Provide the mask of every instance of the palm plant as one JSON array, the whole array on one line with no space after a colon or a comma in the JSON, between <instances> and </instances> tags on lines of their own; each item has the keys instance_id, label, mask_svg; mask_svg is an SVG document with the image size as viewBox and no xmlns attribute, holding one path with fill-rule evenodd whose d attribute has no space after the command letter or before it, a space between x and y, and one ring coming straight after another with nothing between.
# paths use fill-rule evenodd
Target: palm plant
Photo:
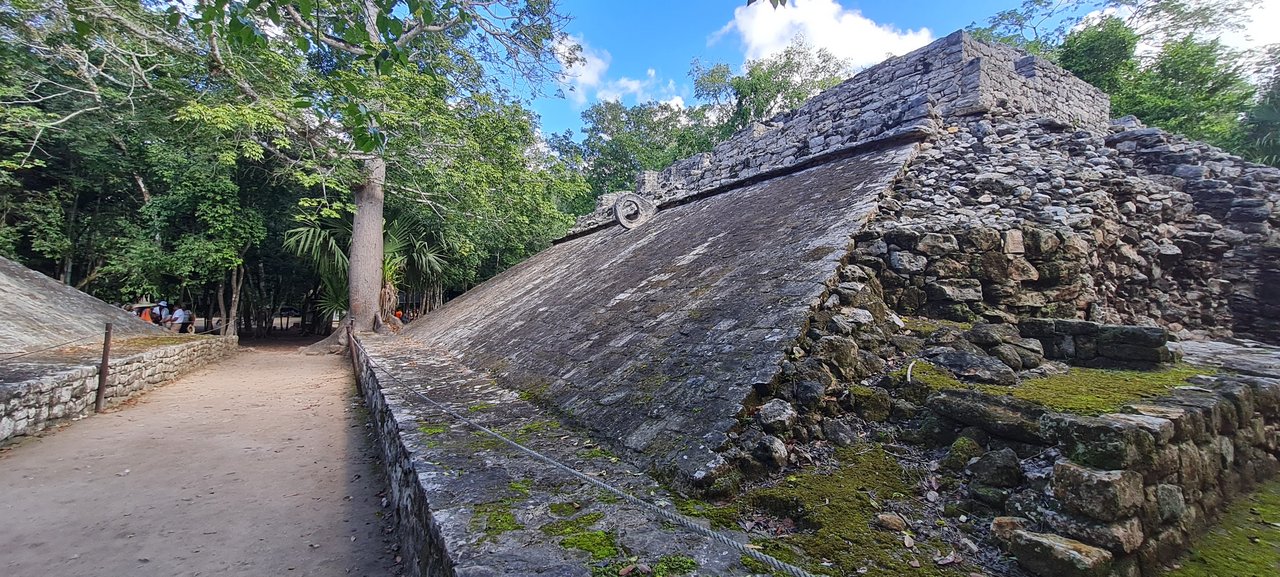
<instances>
[{"instance_id":1,"label":"palm plant","mask_svg":"<svg viewBox=\"0 0 1280 577\"><path fill-rule=\"evenodd\" d=\"M342 314L348 310L349 303L347 291L348 250L351 240L353 210L339 205L301 214L296 217L300 225L285 232L284 246L287 250L311 262L320 276L321 284L317 306L325 315ZM393 205L388 207L389 220L384 227L383 285L380 298L380 316L387 323L397 308L399 288L420 288L439 280L444 270L445 258L433 236L432 230L420 216L411 211Z\"/></svg>"}]
</instances>

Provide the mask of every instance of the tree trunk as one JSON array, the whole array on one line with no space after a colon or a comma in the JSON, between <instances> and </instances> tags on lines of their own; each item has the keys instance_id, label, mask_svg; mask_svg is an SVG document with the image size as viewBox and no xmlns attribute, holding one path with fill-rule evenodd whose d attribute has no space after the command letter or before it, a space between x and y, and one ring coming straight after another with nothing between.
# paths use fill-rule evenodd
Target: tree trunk
<instances>
[{"instance_id":1,"label":"tree trunk","mask_svg":"<svg viewBox=\"0 0 1280 577\"><path fill-rule=\"evenodd\" d=\"M244 268L242 265L237 267L232 271L231 280L231 300L229 310L229 317L226 321L227 329L223 334L234 335L238 335L238 322L240 299L240 294L244 279Z\"/></svg>"},{"instance_id":2,"label":"tree trunk","mask_svg":"<svg viewBox=\"0 0 1280 577\"><path fill-rule=\"evenodd\" d=\"M227 325L226 321L227 317L226 311L225 288L225 276L219 281L216 293L216 296L219 318L222 325L219 335L227 335Z\"/></svg>"},{"instance_id":3,"label":"tree trunk","mask_svg":"<svg viewBox=\"0 0 1280 577\"><path fill-rule=\"evenodd\" d=\"M349 255L349 320L356 331L373 331L379 314L383 261L383 222L384 188L386 169L385 159L379 155L365 161L364 168L365 182L354 191L356 210L353 221L352 237Z\"/></svg>"}]
</instances>

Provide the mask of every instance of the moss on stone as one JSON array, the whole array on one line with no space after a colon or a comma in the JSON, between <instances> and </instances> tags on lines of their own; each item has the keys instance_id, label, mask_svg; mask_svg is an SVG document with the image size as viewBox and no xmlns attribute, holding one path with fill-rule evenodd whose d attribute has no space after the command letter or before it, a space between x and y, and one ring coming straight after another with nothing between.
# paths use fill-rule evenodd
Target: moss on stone
<instances>
[{"instance_id":1,"label":"moss on stone","mask_svg":"<svg viewBox=\"0 0 1280 577\"><path fill-rule=\"evenodd\" d=\"M1226 510L1219 523L1191 548L1189 556L1180 563L1180 567L1169 572L1164 577L1222 577L1226 576L1257 577L1280 574L1280 480L1265 483L1253 494L1234 503Z\"/></svg>"},{"instance_id":2,"label":"moss on stone","mask_svg":"<svg viewBox=\"0 0 1280 577\"><path fill-rule=\"evenodd\" d=\"M470 412L479 412L487 410L493 407L494 404L485 402L487 403L479 403L469 406L467 410Z\"/></svg>"},{"instance_id":3,"label":"moss on stone","mask_svg":"<svg viewBox=\"0 0 1280 577\"><path fill-rule=\"evenodd\" d=\"M1116 411L1125 404L1167 393L1175 387L1185 384L1186 380L1197 375L1210 375L1216 373L1216 369L1180 364L1173 367L1149 371L1133 370L1093 369L1072 367L1066 374L1030 379L1013 388L987 385L978 386L979 390L994 395L1002 394L1037 403L1056 411L1085 415L1096 415Z\"/></svg>"},{"instance_id":4,"label":"moss on stone","mask_svg":"<svg viewBox=\"0 0 1280 577\"><path fill-rule=\"evenodd\" d=\"M933 390L963 389L968 387L949 372L927 361L917 360L912 363L890 374L898 382L906 383L908 370L910 367L911 382L920 383Z\"/></svg>"},{"instance_id":5,"label":"moss on stone","mask_svg":"<svg viewBox=\"0 0 1280 577\"><path fill-rule=\"evenodd\" d=\"M581 508L580 504L572 502L564 502L562 503L553 503L549 505L549 509L552 514L561 517L568 517L573 515Z\"/></svg>"},{"instance_id":6,"label":"moss on stone","mask_svg":"<svg viewBox=\"0 0 1280 577\"><path fill-rule=\"evenodd\" d=\"M566 536L578 533L586 532L589 527L600 521L604 517L603 513L596 512L583 515L579 517L554 521L543 526L539 529L546 534L556 536Z\"/></svg>"},{"instance_id":7,"label":"moss on stone","mask_svg":"<svg viewBox=\"0 0 1280 577\"><path fill-rule=\"evenodd\" d=\"M717 529L731 528L738 529L737 520L741 513L739 507L735 504L719 506L701 501L690 499L680 499L675 501L676 508L682 515L705 518L710 522L712 528Z\"/></svg>"},{"instance_id":8,"label":"moss on stone","mask_svg":"<svg viewBox=\"0 0 1280 577\"><path fill-rule=\"evenodd\" d=\"M525 527L518 523L511 509L513 501L507 500L476 505L474 510L475 514L472 521L473 527L477 530L482 531L486 539L492 539L504 533L521 529Z\"/></svg>"},{"instance_id":9,"label":"moss on stone","mask_svg":"<svg viewBox=\"0 0 1280 577\"><path fill-rule=\"evenodd\" d=\"M513 481L508 485L510 489L520 496L523 497L529 497L532 486L532 481L527 479L520 479L522 480Z\"/></svg>"},{"instance_id":10,"label":"moss on stone","mask_svg":"<svg viewBox=\"0 0 1280 577\"><path fill-rule=\"evenodd\" d=\"M984 450L977 442L970 438L962 436L956 439L952 444L946 457L940 462L940 466L951 471L962 471L970 460L983 454Z\"/></svg>"},{"instance_id":11,"label":"moss on stone","mask_svg":"<svg viewBox=\"0 0 1280 577\"><path fill-rule=\"evenodd\" d=\"M622 500L617 496L610 492L601 490L597 492L597 496L596 500L600 503L607 504L617 504Z\"/></svg>"},{"instance_id":12,"label":"moss on stone","mask_svg":"<svg viewBox=\"0 0 1280 577\"><path fill-rule=\"evenodd\" d=\"M561 540L561 546L570 549L575 549L587 552L593 560L603 560L617 555L618 551L615 537L610 533L603 531L589 531L570 535Z\"/></svg>"},{"instance_id":13,"label":"moss on stone","mask_svg":"<svg viewBox=\"0 0 1280 577\"><path fill-rule=\"evenodd\" d=\"M654 577L676 577L690 573L694 571L698 568L698 564L693 558L683 555L668 555L660 558L656 564L652 567Z\"/></svg>"},{"instance_id":14,"label":"moss on stone","mask_svg":"<svg viewBox=\"0 0 1280 577\"><path fill-rule=\"evenodd\" d=\"M934 543L919 543L914 550L903 548L900 535L875 528L872 521L882 509L882 500L901 497L912 492L914 482L893 457L874 444L837 450L840 468L832 472L812 472L796 475L775 486L752 491L743 498L748 508L796 521L797 533L757 543L765 553L820 574L843 575L860 573L859 568L869 568L872 575L907 574L926 577L965 574L960 567L935 567L929 560L935 549ZM920 564L919 568L910 566L913 560Z\"/></svg>"},{"instance_id":15,"label":"moss on stone","mask_svg":"<svg viewBox=\"0 0 1280 577\"><path fill-rule=\"evenodd\" d=\"M472 434L473 438L470 445L473 450L496 450L507 446L504 442L482 431L474 431Z\"/></svg>"},{"instance_id":16,"label":"moss on stone","mask_svg":"<svg viewBox=\"0 0 1280 577\"><path fill-rule=\"evenodd\" d=\"M439 435L445 433L448 429L448 427L444 425L429 425L424 423L419 426L418 431L425 435Z\"/></svg>"},{"instance_id":17,"label":"moss on stone","mask_svg":"<svg viewBox=\"0 0 1280 577\"><path fill-rule=\"evenodd\" d=\"M579 456L589 459L604 459L613 462L618 462L619 458L607 450L600 447L591 447L591 448L580 451Z\"/></svg>"}]
</instances>

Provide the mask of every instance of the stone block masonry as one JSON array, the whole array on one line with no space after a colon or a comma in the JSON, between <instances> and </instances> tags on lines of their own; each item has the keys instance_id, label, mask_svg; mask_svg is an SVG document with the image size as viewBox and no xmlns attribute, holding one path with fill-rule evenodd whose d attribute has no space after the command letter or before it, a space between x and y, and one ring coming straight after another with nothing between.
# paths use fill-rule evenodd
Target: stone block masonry
<instances>
[{"instance_id":1,"label":"stone block masonry","mask_svg":"<svg viewBox=\"0 0 1280 577\"><path fill-rule=\"evenodd\" d=\"M17 436L33 434L62 422L79 419L92 413L98 386L99 365L95 364L67 366L63 363L33 362L24 367L27 378L0 383L0 444ZM238 342L237 336L225 337L201 337L188 342L160 347L144 352L112 359L107 384L106 398L109 405L115 405L176 379L188 372L235 352Z\"/></svg>"},{"instance_id":2,"label":"stone block masonry","mask_svg":"<svg viewBox=\"0 0 1280 577\"><path fill-rule=\"evenodd\" d=\"M1012 447L1020 458L1011 482L991 481L985 456L969 462L969 494L1006 517L997 517L992 528L1024 567L1039 577L1083 576L1158 577L1166 565L1177 560L1198 535L1206 531L1228 503L1280 472L1280 376L1224 374L1201 376L1163 396L1126 405L1119 412L1094 416L1049 412L1033 405L970 391L942 391L930 399L929 407L949 422L984 430L989 455ZM1232 347L1224 344L1214 348L1218 356L1232 357ZM1188 360L1205 361L1194 346ZM1280 351L1270 348L1272 357L1280 357Z\"/></svg>"},{"instance_id":3,"label":"stone block masonry","mask_svg":"<svg viewBox=\"0 0 1280 577\"><path fill-rule=\"evenodd\" d=\"M435 312L410 324L402 334L431 346L447 348L473 368L491 371L501 384L537 397L632 461L670 474L681 482L708 483L730 466L721 456L748 396L774 379L790 341L803 330L808 315L849 247L848 230L869 218L873 200L914 153L915 145L899 143L658 213L652 220L632 230L616 227L556 245L475 288Z\"/></svg>"},{"instance_id":4,"label":"stone block masonry","mask_svg":"<svg viewBox=\"0 0 1280 577\"><path fill-rule=\"evenodd\" d=\"M801 107L739 132L712 151L686 158L659 172L645 172L639 176L635 192L666 206L741 180L798 165L874 140L912 134L930 134L936 130L935 121L982 114L995 109L1046 116L1066 125L1100 131L1107 126L1110 108L1109 98L1099 90L1038 57L1025 54L1011 47L983 43L960 31L907 55L891 58L806 101ZM570 237L613 223L612 196L606 195L595 212L580 218Z\"/></svg>"}]
</instances>

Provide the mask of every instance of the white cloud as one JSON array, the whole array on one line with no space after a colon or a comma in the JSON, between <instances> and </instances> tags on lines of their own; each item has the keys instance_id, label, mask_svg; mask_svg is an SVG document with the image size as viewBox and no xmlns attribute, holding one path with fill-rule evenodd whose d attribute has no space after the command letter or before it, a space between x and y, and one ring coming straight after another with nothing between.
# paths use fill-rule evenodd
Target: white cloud
<instances>
[{"instance_id":1,"label":"white cloud","mask_svg":"<svg viewBox=\"0 0 1280 577\"><path fill-rule=\"evenodd\" d=\"M766 57L783 50L795 36L803 34L810 43L817 47L826 48L839 57L846 58L856 67L861 68L877 63L892 55L900 55L925 45L933 40L933 33L927 28L904 31L890 25L878 24L855 9L846 9L834 0L794 0L775 10L769 2L756 2L749 6L740 6L734 10L734 19L709 38L709 45L735 32L741 42L745 59L752 60Z\"/></svg>"},{"instance_id":2,"label":"white cloud","mask_svg":"<svg viewBox=\"0 0 1280 577\"><path fill-rule=\"evenodd\" d=\"M683 98L679 95L675 95L668 99L660 101L663 104L668 105L678 109L681 109L685 107L685 102Z\"/></svg>"},{"instance_id":3,"label":"white cloud","mask_svg":"<svg viewBox=\"0 0 1280 577\"><path fill-rule=\"evenodd\" d=\"M682 89L672 80L661 81L655 68L647 68L644 77L638 79L629 77L609 78L608 73L613 59L608 51L591 47L581 36L565 36L557 45L555 51L564 70L559 80L568 97L576 106L581 107L595 101L606 100L620 101L629 100L639 103L660 100L667 102L677 99L683 107ZM577 61L570 65L566 64L576 56Z\"/></svg>"},{"instance_id":4,"label":"white cloud","mask_svg":"<svg viewBox=\"0 0 1280 577\"><path fill-rule=\"evenodd\" d=\"M564 69L560 82L565 88L570 99L580 106L586 103L590 93L600 86L606 75L612 59L608 51L593 49L580 36L574 37L564 36L556 43L555 52ZM569 65L565 64L576 55L576 61ZM574 44L581 48L574 53Z\"/></svg>"},{"instance_id":5,"label":"white cloud","mask_svg":"<svg viewBox=\"0 0 1280 577\"><path fill-rule=\"evenodd\" d=\"M1239 50L1249 50L1258 48L1268 45L1280 43L1280 2L1273 1L1260 3L1249 13L1249 21L1243 30L1228 32L1220 38L1226 45Z\"/></svg>"},{"instance_id":6,"label":"white cloud","mask_svg":"<svg viewBox=\"0 0 1280 577\"><path fill-rule=\"evenodd\" d=\"M643 79L635 79L626 76L602 82L595 94L598 100L609 100L621 102L625 99L629 99L635 103L643 103L653 101L669 102L678 101L681 107L684 102L680 87L672 80L660 81L656 69L648 68Z\"/></svg>"}]
</instances>

